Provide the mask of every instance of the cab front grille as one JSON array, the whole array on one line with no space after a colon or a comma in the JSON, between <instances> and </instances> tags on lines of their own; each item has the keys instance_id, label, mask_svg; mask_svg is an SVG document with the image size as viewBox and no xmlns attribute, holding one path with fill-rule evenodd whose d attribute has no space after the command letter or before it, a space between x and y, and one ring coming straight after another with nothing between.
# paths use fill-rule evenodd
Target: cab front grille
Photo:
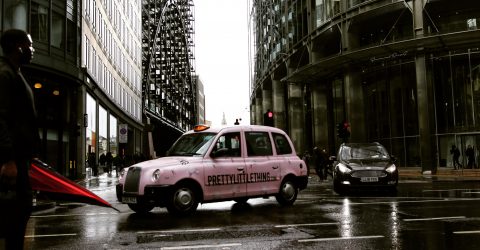
<instances>
[{"instance_id":1,"label":"cab front grille","mask_svg":"<svg viewBox=\"0 0 480 250\"><path fill-rule=\"evenodd\" d=\"M128 169L127 175L125 181L124 192L135 193L137 193L139 188L139 183L141 175L141 168L136 167L132 167Z\"/></svg>"}]
</instances>

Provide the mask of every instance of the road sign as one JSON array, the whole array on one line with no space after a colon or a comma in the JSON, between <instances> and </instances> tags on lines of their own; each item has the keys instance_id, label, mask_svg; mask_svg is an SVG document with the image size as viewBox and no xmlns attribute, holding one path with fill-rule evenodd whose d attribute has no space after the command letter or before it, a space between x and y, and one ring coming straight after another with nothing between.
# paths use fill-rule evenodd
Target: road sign
<instances>
[{"instance_id":1,"label":"road sign","mask_svg":"<svg viewBox=\"0 0 480 250\"><path fill-rule=\"evenodd\" d=\"M127 143L128 141L128 124L119 124L119 143Z\"/></svg>"}]
</instances>

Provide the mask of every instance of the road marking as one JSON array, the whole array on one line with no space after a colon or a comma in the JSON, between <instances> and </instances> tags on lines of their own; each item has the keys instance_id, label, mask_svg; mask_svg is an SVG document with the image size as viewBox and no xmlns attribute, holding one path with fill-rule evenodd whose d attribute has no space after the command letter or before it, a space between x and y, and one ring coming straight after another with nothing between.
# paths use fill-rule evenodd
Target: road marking
<instances>
[{"instance_id":1,"label":"road marking","mask_svg":"<svg viewBox=\"0 0 480 250\"><path fill-rule=\"evenodd\" d=\"M84 214L65 214L45 215L32 215L31 218L43 218L58 217L83 216L90 216L107 215L118 215L118 213L88 213Z\"/></svg>"},{"instance_id":2,"label":"road marking","mask_svg":"<svg viewBox=\"0 0 480 250\"><path fill-rule=\"evenodd\" d=\"M315 223L297 224L293 224L281 225L277 225L274 227L279 228L295 227L304 226L316 226L333 225L337 225L341 223L335 222L330 222L328 223Z\"/></svg>"},{"instance_id":3,"label":"road marking","mask_svg":"<svg viewBox=\"0 0 480 250\"><path fill-rule=\"evenodd\" d=\"M220 248L233 247L240 246L243 244L237 243L231 243L229 244L225 244L207 245L197 245L187 246L169 247L162 247L159 249L170 250L187 249L191 249L210 248Z\"/></svg>"},{"instance_id":4,"label":"road marking","mask_svg":"<svg viewBox=\"0 0 480 250\"><path fill-rule=\"evenodd\" d=\"M480 200L480 198L444 198L442 199L436 199L422 200L402 201L393 200L391 201L368 202L353 202L348 204L351 205L362 205L381 204L385 204L398 203L396 204L405 203L417 203L436 202L447 202L466 201L476 201ZM423 197L411 197L414 198L420 199Z\"/></svg>"},{"instance_id":5,"label":"road marking","mask_svg":"<svg viewBox=\"0 0 480 250\"><path fill-rule=\"evenodd\" d=\"M453 234L480 234L480 230L476 230L474 231L454 231Z\"/></svg>"},{"instance_id":6,"label":"road marking","mask_svg":"<svg viewBox=\"0 0 480 250\"><path fill-rule=\"evenodd\" d=\"M437 217L427 218L411 219L403 219L403 220L408 222L411 221L427 221L438 220L455 219L462 219L467 218L464 216L455 216L451 217Z\"/></svg>"},{"instance_id":7,"label":"road marking","mask_svg":"<svg viewBox=\"0 0 480 250\"><path fill-rule=\"evenodd\" d=\"M197 232L206 232L215 231L219 231L222 229L220 228L206 228L204 229L195 229L177 230L169 230L151 231L140 231L136 233L139 234L148 234L163 233L161 234L170 233L178 233Z\"/></svg>"},{"instance_id":8,"label":"road marking","mask_svg":"<svg viewBox=\"0 0 480 250\"><path fill-rule=\"evenodd\" d=\"M298 242L311 242L328 241L347 240L367 239L383 238L385 237L381 235L375 235L371 236L360 236L344 237L326 238L305 239L298 240Z\"/></svg>"},{"instance_id":9,"label":"road marking","mask_svg":"<svg viewBox=\"0 0 480 250\"><path fill-rule=\"evenodd\" d=\"M75 236L78 234L74 233L72 234L57 234L41 235L26 235L25 238L33 238L50 237L58 237L71 236Z\"/></svg>"},{"instance_id":10,"label":"road marking","mask_svg":"<svg viewBox=\"0 0 480 250\"><path fill-rule=\"evenodd\" d=\"M422 192L441 192L456 191L468 191L479 190L477 189L440 189L436 190L422 190Z\"/></svg>"}]
</instances>

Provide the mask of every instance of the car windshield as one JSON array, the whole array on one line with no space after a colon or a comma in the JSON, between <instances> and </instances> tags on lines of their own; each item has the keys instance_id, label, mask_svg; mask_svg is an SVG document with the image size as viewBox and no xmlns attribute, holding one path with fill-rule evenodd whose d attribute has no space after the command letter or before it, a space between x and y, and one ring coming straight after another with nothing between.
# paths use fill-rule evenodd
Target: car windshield
<instances>
[{"instance_id":1,"label":"car windshield","mask_svg":"<svg viewBox=\"0 0 480 250\"><path fill-rule=\"evenodd\" d=\"M347 145L342 147L340 154L341 158L346 161L357 160L384 160L389 159L389 155L383 146L377 145L359 145L351 146Z\"/></svg>"},{"instance_id":2,"label":"car windshield","mask_svg":"<svg viewBox=\"0 0 480 250\"><path fill-rule=\"evenodd\" d=\"M186 134L179 138L170 149L167 154L167 156L203 156L211 144L216 134L212 133L193 133L189 134Z\"/></svg>"}]
</instances>

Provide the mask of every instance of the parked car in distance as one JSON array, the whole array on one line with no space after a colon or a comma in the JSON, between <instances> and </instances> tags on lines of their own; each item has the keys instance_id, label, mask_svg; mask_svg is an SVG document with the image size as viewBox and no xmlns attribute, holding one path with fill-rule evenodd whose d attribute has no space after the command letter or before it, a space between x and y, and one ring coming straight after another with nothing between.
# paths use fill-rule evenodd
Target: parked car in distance
<instances>
[{"instance_id":1,"label":"parked car in distance","mask_svg":"<svg viewBox=\"0 0 480 250\"><path fill-rule=\"evenodd\" d=\"M398 170L396 166L394 157L390 156L384 146L377 142L371 143L343 143L339 149L336 157L333 157L334 162L333 177L333 188L336 193L343 194L350 190L364 188L377 188L389 191L395 191L398 183Z\"/></svg>"},{"instance_id":2,"label":"parked car in distance","mask_svg":"<svg viewBox=\"0 0 480 250\"><path fill-rule=\"evenodd\" d=\"M134 211L140 213L150 212L154 207L166 207L170 213L181 215L191 214L196 210L199 203L206 203L229 200L244 203L250 198L275 196L276 200L282 205L292 205L296 200L299 190L305 189L308 181L307 166L303 160L298 157L291 140L285 132L277 128L265 126L250 125L219 128L212 128L205 126L195 126L194 130L186 132L174 144L168 152L168 156L139 163L124 169L119 178L119 183L116 187L116 193L119 201L127 204Z\"/></svg>"}]
</instances>

